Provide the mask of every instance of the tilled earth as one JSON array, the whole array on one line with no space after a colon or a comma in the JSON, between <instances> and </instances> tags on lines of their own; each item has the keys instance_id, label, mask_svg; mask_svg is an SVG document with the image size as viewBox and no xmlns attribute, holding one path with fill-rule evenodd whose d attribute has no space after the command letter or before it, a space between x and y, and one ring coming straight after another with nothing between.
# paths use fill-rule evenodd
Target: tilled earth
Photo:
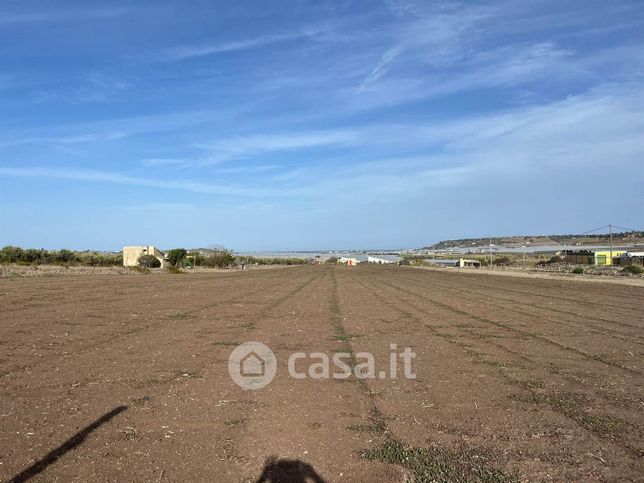
<instances>
[{"instance_id":1,"label":"tilled earth","mask_svg":"<svg viewBox=\"0 0 644 483\"><path fill-rule=\"evenodd\" d=\"M0 481L191 481L452 481L643 480L643 400L644 288L600 283L517 278L375 266L305 266L288 269L223 273L127 277L112 275L92 277L0 280ZM294 379L287 374L287 359L294 352L352 353L354 365L363 351L374 355L377 377L364 379ZM228 374L228 357L234 346L247 341L262 341L274 351L278 362L277 377L262 390L245 390L236 385ZM396 378L380 378L380 370L389 370L390 344L413 349L413 380L404 377L400 362Z\"/></svg>"}]
</instances>

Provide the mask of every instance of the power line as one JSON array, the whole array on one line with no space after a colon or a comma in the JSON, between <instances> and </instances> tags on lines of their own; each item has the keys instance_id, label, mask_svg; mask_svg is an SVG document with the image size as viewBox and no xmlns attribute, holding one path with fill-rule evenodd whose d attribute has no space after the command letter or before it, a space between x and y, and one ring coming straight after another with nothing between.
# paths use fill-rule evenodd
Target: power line
<instances>
[{"instance_id":1,"label":"power line","mask_svg":"<svg viewBox=\"0 0 644 483\"><path fill-rule=\"evenodd\" d=\"M593 229L582 233L578 233L577 235L574 236L580 236L592 233L606 228L609 228L609 225L605 225L598 228Z\"/></svg>"},{"instance_id":2,"label":"power line","mask_svg":"<svg viewBox=\"0 0 644 483\"><path fill-rule=\"evenodd\" d=\"M581 236L599 231L604 229L611 228L616 228L630 232L638 232L643 230L641 230L633 229L625 227L614 225L609 224L597 228L580 233L579 233L574 236Z\"/></svg>"},{"instance_id":3,"label":"power line","mask_svg":"<svg viewBox=\"0 0 644 483\"><path fill-rule=\"evenodd\" d=\"M628 232L639 232L644 230L640 230L629 228L623 227L615 225L612 226L614 227L623 230L627 231Z\"/></svg>"}]
</instances>

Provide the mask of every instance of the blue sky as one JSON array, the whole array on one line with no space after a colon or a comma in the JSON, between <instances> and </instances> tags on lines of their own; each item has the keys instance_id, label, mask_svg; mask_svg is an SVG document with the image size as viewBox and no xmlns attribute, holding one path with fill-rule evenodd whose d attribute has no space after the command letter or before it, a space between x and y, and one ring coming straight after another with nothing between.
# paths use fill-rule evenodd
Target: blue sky
<instances>
[{"instance_id":1,"label":"blue sky","mask_svg":"<svg viewBox=\"0 0 644 483\"><path fill-rule=\"evenodd\" d=\"M27 247L117 249L128 243L194 247L221 244L237 250L418 247L446 238L511 234L577 233L609 223L642 229L644 196L644 7L640 1L546 1L438 2L403 0L377 1L164 2L24 1L0 1L0 245L15 244Z\"/></svg>"}]
</instances>

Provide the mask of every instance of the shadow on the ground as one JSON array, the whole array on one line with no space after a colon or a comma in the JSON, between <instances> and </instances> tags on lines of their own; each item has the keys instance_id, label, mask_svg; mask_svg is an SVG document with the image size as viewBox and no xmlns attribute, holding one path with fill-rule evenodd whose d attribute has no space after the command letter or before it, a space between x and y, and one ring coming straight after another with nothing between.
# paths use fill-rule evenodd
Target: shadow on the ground
<instances>
[{"instance_id":1,"label":"shadow on the ground","mask_svg":"<svg viewBox=\"0 0 644 483\"><path fill-rule=\"evenodd\" d=\"M87 436L105 423L124 411L128 409L128 406L122 405L116 407L102 416L67 440L61 445L51 451L41 459L37 461L10 480L11 483L15 483L24 482L37 475L51 465L68 452L83 443Z\"/></svg>"},{"instance_id":2,"label":"shadow on the ground","mask_svg":"<svg viewBox=\"0 0 644 483\"><path fill-rule=\"evenodd\" d=\"M267 459L262 473L255 483L325 483L325 481L314 469L311 465L300 460L282 459L278 459L272 456Z\"/></svg>"}]
</instances>

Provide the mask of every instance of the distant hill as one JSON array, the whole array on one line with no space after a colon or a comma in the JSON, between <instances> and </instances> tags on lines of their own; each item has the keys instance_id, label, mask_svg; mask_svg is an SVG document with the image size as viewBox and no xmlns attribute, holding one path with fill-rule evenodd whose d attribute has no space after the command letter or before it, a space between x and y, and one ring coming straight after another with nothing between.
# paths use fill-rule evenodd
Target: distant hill
<instances>
[{"instance_id":1,"label":"distant hill","mask_svg":"<svg viewBox=\"0 0 644 483\"><path fill-rule=\"evenodd\" d=\"M609 234L591 234L589 235L554 235L532 236L514 236L492 237L491 243L496 246L503 246L508 247L565 245L572 246L595 245L603 245L609 243ZM487 247L490 242L490 237L483 238L469 238L441 241L433 245L421 248L421 250L441 250L457 248L468 248ZM632 232L613 233L613 245L625 244L644 243L644 231Z\"/></svg>"}]
</instances>

